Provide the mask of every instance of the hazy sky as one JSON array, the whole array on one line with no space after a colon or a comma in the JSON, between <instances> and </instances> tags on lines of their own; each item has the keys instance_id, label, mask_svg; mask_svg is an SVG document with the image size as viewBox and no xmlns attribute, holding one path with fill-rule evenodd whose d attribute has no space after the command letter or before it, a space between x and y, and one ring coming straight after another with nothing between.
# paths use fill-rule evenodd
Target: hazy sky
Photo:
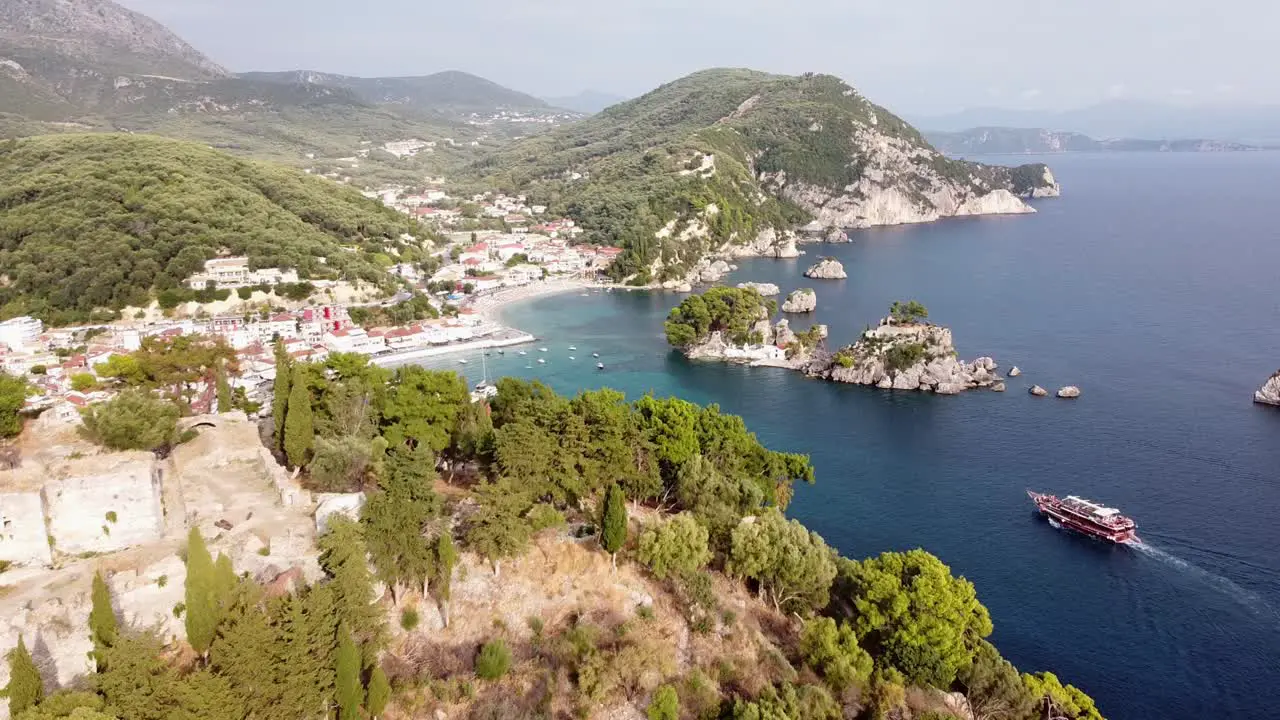
<instances>
[{"instance_id":1,"label":"hazy sky","mask_svg":"<svg viewBox=\"0 0 1280 720\"><path fill-rule=\"evenodd\" d=\"M784 73L813 71L837 74L878 102L904 113L942 112L983 105L1065 109L1115 97L1202 103L1280 102L1280 50L1270 35L1280 23L1280 2L1270 0L856 0L266 0L118 0L161 21L232 71L309 69L363 76L424 74L449 69L465 70L533 95L569 95L588 88L631 96L700 68L736 65Z\"/></svg>"}]
</instances>

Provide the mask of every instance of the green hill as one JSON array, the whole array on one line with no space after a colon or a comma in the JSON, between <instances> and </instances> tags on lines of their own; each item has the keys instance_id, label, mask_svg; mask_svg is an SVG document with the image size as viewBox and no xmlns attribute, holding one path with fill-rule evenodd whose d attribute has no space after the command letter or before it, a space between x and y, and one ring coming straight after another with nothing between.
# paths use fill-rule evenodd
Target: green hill
<instances>
[{"instance_id":1,"label":"green hill","mask_svg":"<svg viewBox=\"0 0 1280 720\"><path fill-rule=\"evenodd\" d=\"M155 292L176 287L218 254L247 255L255 267L295 267L304 278L360 279L391 285L376 254L408 246L398 238L405 233L423 235L422 226L349 188L290 169L242 160L203 146L147 136L72 134L0 142L0 267L5 268L5 281L0 287L0 318L29 313L57 325L107 315L129 305L145 304Z\"/></svg>"},{"instance_id":2,"label":"green hill","mask_svg":"<svg viewBox=\"0 0 1280 720\"><path fill-rule=\"evenodd\" d=\"M912 126L867 100L838 78L823 75L781 76L747 70L719 69L699 72L612 107L591 118L520 142L472 165L471 175L508 190L526 192L575 218L596 240L628 248L614 272L635 282L678 278L704 252L727 243L747 243L767 228L783 229L808 221L853 228L892 223L926 221L949 215L1028 210L1015 196L1057 192L1043 164L1011 169L950 160L930 147Z\"/></svg>"}]
</instances>

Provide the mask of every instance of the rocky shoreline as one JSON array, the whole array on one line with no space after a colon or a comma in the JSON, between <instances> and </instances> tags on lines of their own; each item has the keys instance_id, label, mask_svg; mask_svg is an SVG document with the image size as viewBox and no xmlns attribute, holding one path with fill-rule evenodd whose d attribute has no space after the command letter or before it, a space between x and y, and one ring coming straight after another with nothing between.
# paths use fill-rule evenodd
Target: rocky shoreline
<instances>
[{"instance_id":1,"label":"rocky shoreline","mask_svg":"<svg viewBox=\"0 0 1280 720\"><path fill-rule=\"evenodd\" d=\"M866 331L856 342L834 353L812 360L803 369L806 375L837 382L874 386L883 389L912 390L942 394L957 394L966 390L981 388L1005 390L1004 382L997 373L998 365L991 357L981 357L967 363L959 360L948 328L921 322L900 323L891 318L884 318L877 327Z\"/></svg>"}]
</instances>

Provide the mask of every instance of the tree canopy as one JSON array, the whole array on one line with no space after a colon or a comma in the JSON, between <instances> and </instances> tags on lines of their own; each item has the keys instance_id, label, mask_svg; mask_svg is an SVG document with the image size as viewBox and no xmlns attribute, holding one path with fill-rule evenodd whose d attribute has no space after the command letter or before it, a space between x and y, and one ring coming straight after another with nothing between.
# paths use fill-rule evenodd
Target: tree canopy
<instances>
[{"instance_id":1,"label":"tree canopy","mask_svg":"<svg viewBox=\"0 0 1280 720\"><path fill-rule=\"evenodd\" d=\"M112 317L123 307L146 305L155 292L177 289L208 260L223 254L246 255L252 268L277 267L296 268L303 277L359 279L390 286L393 282L372 256L386 247L406 246L400 235L423 232L413 221L350 189L291 169L242 160L202 145L131 134L94 135L77 133L24 139L0 147L0 248L0 265L8 269L9 282L0 290L0 318L29 314L55 325Z\"/></svg>"},{"instance_id":2,"label":"tree canopy","mask_svg":"<svg viewBox=\"0 0 1280 720\"><path fill-rule=\"evenodd\" d=\"M709 289L701 294L690 295L670 312L664 326L669 344L678 347L686 347L705 340L712 332L720 332L733 344L761 343L763 338L752 338L752 327L760 321L768 319L776 309L776 302L762 297L754 288L737 288L718 286Z\"/></svg>"}]
</instances>

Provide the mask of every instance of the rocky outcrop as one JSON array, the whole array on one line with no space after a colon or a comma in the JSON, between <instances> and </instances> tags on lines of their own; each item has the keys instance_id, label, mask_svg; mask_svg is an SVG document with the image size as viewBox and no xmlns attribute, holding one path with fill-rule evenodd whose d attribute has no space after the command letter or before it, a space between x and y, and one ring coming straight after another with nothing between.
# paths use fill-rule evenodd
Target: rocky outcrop
<instances>
[{"instance_id":1,"label":"rocky outcrop","mask_svg":"<svg viewBox=\"0 0 1280 720\"><path fill-rule=\"evenodd\" d=\"M723 260L715 260L710 262L704 261L699 264L697 271L697 281L708 284L718 282L726 275L733 271L735 268Z\"/></svg>"},{"instance_id":2,"label":"rocky outcrop","mask_svg":"<svg viewBox=\"0 0 1280 720\"><path fill-rule=\"evenodd\" d=\"M744 282L737 285L738 289L753 289L763 297L772 297L780 294L780 289L776 284L768 283Z\"/></svg>"},{"instance_id":3,"label":"rocky outcrop","mask_svg":"<svg viewBox=\"0 0 1280 720\"><path fill-rule=\"evenodd\" d=\"M780 232L770 227L759 232L753 241L743 244L729 243L722 248L721 252L731 258L756 257L767 257L784 259L797 257L802 253L796 248L797 236L795 232L789 230Z\"/></svg>"},{"instance_id":4,"label":"rocky outcrop","mask_svg":"<svg viewBox=\"0 0 1280 720\"><path fill-rule=\"evenodd\" d=\"M1038 385L1034 385L1029 389L1029 393L1034 396L1040 397L1044 397L1048 395L1048 391L1044 388Z\"/></svg>"},{"instance_id":5,"label":"rocky outcrop","mask_svg":"<svg viewBox=\"0 0 1280 720\"><path fill-rule=\"evenodd\" d=\"M847 275L841 263L833 258L824 258L804 272L804 275L812 279L846 279Z\"/></svg>"},{"instance_id":6,"label":"rocky outcrop","mask_svg":"<svg viewBox=\"0 0 1280 720\"><path fill-rule=\"evenodd\" d=\"M785 360L785 351L768 342L742 345L730 342L720 331L714 331L706 340L685 349L685 355L691 360L715 360L743 364L753 364L763 362L773 362ZM765 320L766 325L769 329L769 339L772 339L772 328Z\"/></svg>"},{"instance_id":7,"label":"rocky outcrop","mask_svg":"<svg viewBox=\"0 0 1280 720\"><path fill-rule=\"evenodd\" d=\"M794 291L790 293L780 309L787 313L807 313L812 312L816 309L817 301L816 293L813 289L803 288Z\"/></svg>"},{"instance_id":8,"label":"rocky outcrop","mask_svg":"<svg viewBox=\"0 0 1280 720\"><path fill-rule=\"evenodd\" d=\"M935 325L915 323L899 325L886 318L876 328L866 331L858 341L834 354L812 362L805 368L806 374L834 381L872 386L887 389L928 391L940 394L957 394L967 389L993 387L998 381L996 361L986 356L967 363L958 360L949 329Z\"/></svg>"},{"instance_id":9,"label":"rocky outcrop","mask_svg":"<svg viewBox=\"0 0 1280 720\"><path fill-rule=\"evenodd\" d=\"M1275 406L1280 406L1280 370L1270 377L1254 395L1254 401L1261 404L1265 404Z\"/></svg>"},{"instance_id":10,"label":"rocky outcrop","mask_svg":"<svg viewBox=\"0 0 1280 720\"><path fill-rule=\"evenodd\" d=\"M1079 388L1075 386L1066 386L1059 389L1056 394L1058 398L1069 399L1079 398L1081 392Z\"/></svg>"},{"instance_id":11,"label":"rocky outcrop","mask_svg":"<svg viewBox=\"0 0 1280 720\"><path fill-rule=\"evenodd\" d=\"M796 341L796 334L790 329L788 320L784 318L779 320L773 328L774 344L781 347L785 347Z\"/></svg>"},{"instance_id":12,"label":"rocky outcrop","mask_svg":"<svg viewBox=\"0 0 1280 720\"><path fill-rule=\"evenodd\" d=\"M1021 376L1022 372L1016 365L1009 370L1008 375L1011 378Z\"/></svg>"}]
</instances>

